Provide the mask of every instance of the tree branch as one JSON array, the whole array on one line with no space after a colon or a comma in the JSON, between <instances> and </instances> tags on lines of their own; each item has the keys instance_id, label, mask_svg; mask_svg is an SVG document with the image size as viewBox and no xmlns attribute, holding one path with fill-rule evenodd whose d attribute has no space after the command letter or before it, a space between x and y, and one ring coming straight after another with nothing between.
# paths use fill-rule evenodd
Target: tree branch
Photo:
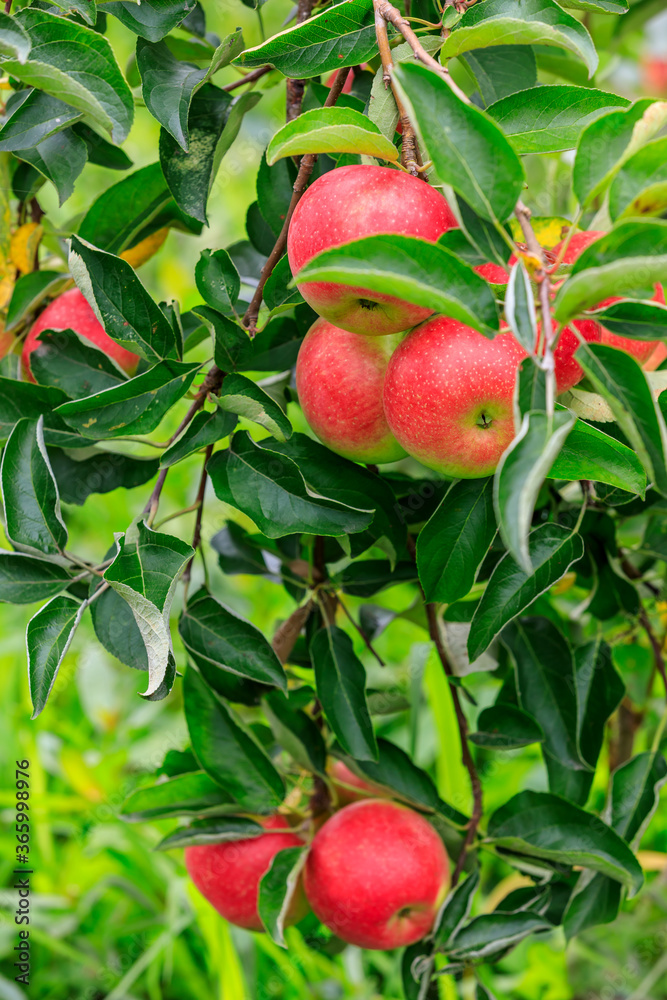
<instances>
[{"instance_id":1,"label":"tree branch","mask_svg":"<svg viewBox=\"0 0 667 1000\"><path fill-rule=\"evenodd\" d=\"M300 116L306 81L303 79L292 79L288 78L286 82L286 121L289 122ZM298 0L296 20L296 26L310 18L314 0Z\"/></svg>"},{"instance_id":2,"label":"tree branch","mask_svg":"<svg viewBox=\"0 0 667 1000\"><path fill-rule=\"evenodd\" d=\"M290 222L298 203L305 192L317 158L316 154L307 154L302 157L297 176L293 188L292 196L281 231L271 252L262 270L259 282L243 319L244 324L252 336L256 331L256 324L263 297L265 284L279 261L285 252ZM339 70L331 87L324 106L329 108L335 104L342 91L349 72L349 67Z\"/></svg>"},{"instance_id":3,"label":"tree branch","mask_svg":"<svg viewBox=\"0 0 667 1000\"><path fill-rule=\"evenodd\" d=\"M244 85L252 83L259 79L271 71L273 67L267 65L259 68L244 75L240 78L220 88L228 93Z\"/></svg>"},{"instance_id":4,"label":"tree branch","mask_svg":"<svg viewBox=\"0 0 667 1000\"><path fill-rule=\"evenodd\" d=\"M456 686L451 683L454 674L442 639L436 605L427 602L425 606L429 628L429 635L434 644L446 676L449 682L457 721L462 751L462 761L469 775L473 798L473 809L464 840L452 877L451 888L455 887L462 873L468 851L474 842L483 812L482 786L468 743L468 726Z\"/></svg>"},{"instance_id":5,"label":"tree branch","mask_svg":"<svg viewBox=\"0 0 667 1000\"><path fill-rule=\"evenodd\" d=\"M383 80L385 87L390 86L397 106L402 128L402 144L401 161L406 170L414 176L419 177L426 181L426 177L419 171L422 165L415 131L393 81L393 63L387 29L387 23L379 10L382 0L374 0L376 33L383 70Z\"/></svg>"},{"instance_id":6,"label":"tree branch","mask_svg":"<svg viewBox=\"0 0 667 1000\"><path fill-rule=\"evenodd\" d=\"M183 573L182 580L185 585L185 589L186 595L191 576L192 566L201 541L201 532L203 515L204 499L208 475L207 470L207 464L212 454L214 445L210 444L206 449L197 493L194 504L197 510L192 543L192 547L194 551L193 555L188 562Z\"/></svg>"}]
</instances>

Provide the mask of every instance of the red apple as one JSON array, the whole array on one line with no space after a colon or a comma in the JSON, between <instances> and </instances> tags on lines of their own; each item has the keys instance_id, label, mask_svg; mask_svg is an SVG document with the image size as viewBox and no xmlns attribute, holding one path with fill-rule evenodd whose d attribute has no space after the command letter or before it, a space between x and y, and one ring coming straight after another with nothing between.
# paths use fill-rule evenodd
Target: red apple
<instances>
[{"instance_id":1,"label":"red apple","mask_svg":"<svg viewBox=\"0 0 667 1000\"><path fill-rule=\"evenodd\" d=\"M391 354L400 339L398 335L382 338L370 338L343 330L322 319L318 319L308 332L300 348L296 368L296 384L300 403L308 424L324 444L337 453L354 460L375 464L396 461L406 454L390 432L384 413L382 399L384 377Z\"/></svg>"},{"instance_id":2,"label":"red apple","mask_svg":"<svg viewBox=\"0 0 667 1000\"><path fill-rule=\"evenodd\" d=\"M442 842L432 826L421 815L397 803L379 799L369 799L350 805L333 815L315 835L304 871L304 884L307 897L316 916L342 940L366 949L391 949L408 945L420 939L430 931L446 891L449 875L448 858Z\"/></svg>"},{"instance_id":3,"label":"red apple","mask_svg":"<svg viewBox=\"0 0 667 1000\"><path fill-rule=\"evenodd\" d=\"M657 369L667 357L667 347L664 342L659 342L642 366L648 371L653 371Z\"/></svg>"},{"instance_id":4,"label":"red apple","mask_svg":"<svg viewBox=\"0 0 667 1000\"><path fill-rule=\"evenodd\" d=\"M640 340L619 336L607 330L604 326L600 325L601 333L600 342L624 350L643 364L648 360L656 349L657 341L653 340ZM563 263L572 265L585 249L605 234L601 231L586 231L573 234L563 258ZM657 283L654 288L654 295L653 300L661 303L665 301L662 286ZM596 308L601 308L622 300L620 296L612 296L600 302ZM554 254L559 255L564 241L554 248ZM590 321L577 321L576 326Z\"/></svg>"},{"instance_id":5,"label":"red apple","mask_svg":"<svg viewBox=\"0 0 667 1000\"><path fill-rule=\"evenodd\" d=\"M472 269L484 278L484 279L492 284L507 284L509 277L509 272L503 267L493 262L489 262L484 264L476 266ZM510 266L516 261L513 256L509 261Z\"/></svg>"},{"instance_id":6,"label":"red apple","mask_svg":"<svg viewBox=\"0 0 667 1000\"><path fill-rule=\"evenodd\" d=\"M63 293L51 302L38 317L28 334L23 346L22 359L24 370L31 381L35 381L30 369L30 355L42 345L37 336L43 331L51 329L56 330L71 329L94 344L130 375L135 371L139 360L138 356L123 347L107 335L84 296L77 287Z\"/></svg>"},{"instance_id":7,"label":"red apple","mask_svg":"<svg viewBox=\"0 0 667 1000\"><path fill-rule=\"evenodd\" d=\"M257 910L260 880L270 867L273 858L280 850L303 845L303 840L290 831L287 821L280 814L261 821L266 830L274 831L254 838L208 845L191 846L185 849L185 864L191 879L201 893L223 917L231 923L249 930L260 931L264 929ZM307 913L308 907L301 885L298 885L288 915L288 923L295 923Z\"/></svg>"},{"instance_id":8,"label":"red apple","mask_svg":"<svg viewBox=\"0 0 667 1000\"><path fill-rule=\"evenodd\" d=\"M381 787L360 777L352 771L341 760L334 760L328 769L336 793L338 805L343 806L371 797L384 797L388 793Z\"/></svg>"},{"instance_id":9,"label":"red apple","mask_svg":"<svg viewBox=\"0 0 667 1000\"><path fill-rule=\"evenodd\" d=\"M399 170L369 165L352 165L330 171L319 177L304 194L293 215L288 235L287 252L292 273L297 276L302 267L320 252L365 237L382 234L400 234L418 237L435 242L446 231L457 223L444 197L431 186ZM300 292L317 313L337 326L355 333L378 336L405 331L429 316L432 310L360 287L353 287L331 282L297 282Z\"/></svg>"}]
</instances>

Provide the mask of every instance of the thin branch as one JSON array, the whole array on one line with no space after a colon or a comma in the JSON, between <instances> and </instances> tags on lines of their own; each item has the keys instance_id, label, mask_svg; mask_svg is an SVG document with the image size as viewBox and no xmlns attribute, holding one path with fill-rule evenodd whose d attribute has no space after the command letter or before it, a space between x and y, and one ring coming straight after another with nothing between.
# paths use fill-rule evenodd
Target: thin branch
<instances>
[{"instance_id":1,"label":"thin branch","mask_svg":"<svg viewBox=\"0 0 667 1000\"><path fill-rule=\"evenodd\" d=\"M12 0L5 0L4 11L5 14L11 14Z\"/></svg>"},{"instance_id":2,"label":"thin branch","mask_svg":"<svg viewBox=\"0 0 667 1000\"><path fill-rule=\"evenodd\" d=\"M393 63L387 28L387 22L378 9L382 0L374 0L376 34L383 70L383 80L385 87L390 86L396 103L402 128L402 146L401 161L406 170L415 177L427 178L419 172L422 165L415 131L393 80Z\"/></svg>"},{"instance_id":3,"label":"thin branch","mask_svg":"<svg viewBox=\"0 0 667 1000\"><path fill-rule=\"evenodd\" d=\"M185 591L186 595L191 576L191 572L196 553L201 543L201 533L204 503L204 499L208 475L207 470L207 464L213 452L214 444L207 445L204 457L200 479L196 497L193 506L197 508L192 544L194 551L193 555L188 562L183 573L182 580L185 586Z\"/></svg>"},{"instance_id":4,"label":"thin branch","mask_svg":"<svg viewBox=\"0 0 667 1000\"><path fill-rule=\"evenodd\" d=\"M226 92L230 92L242 86L252 83L256 81L271 71L274 68L270 66L264 66L244 75L240 78L220 88Z\"/></svg>"},{"instance_id":5,"label":"thin branch","mask_svg":"<svg viewBox=\"0 0 667 1000\"><path fill-rule=\"evenodd\" d=\"M256 331L256 324L263 297L265 284L279 261L285 253L290 222L298 203L305 192L317 158L315 154L307 154L302 157L297 176L294 184L292 197L284 221L281 231L267 261L262 269L261 276L250 303L243 319L244 324L252 336ZM334 105L343 89L349 72L349 67L339 70L327 96L324 107L330 107Z\"/></svg>"},{"instance_id":6,"label":"thin branch","mask_svg":"<svg viewBox=\"0 0 667 1000\"><path fill-rule=\"evenodd\" d=\"M639 621L649 640L652 650L656 669L661 678L667 696L667 672L661 643L654 632L647 613L642 604L639 616Z\"/></svg>"},{"instance_id":7,"label":"thin branch","mask_svg":"<svg viewBox=\"0 0 667 1000\"><path fill-rule=\"evenodd\" d=\"M464 841L452 876L451 887L455 887L463 870L468 851L474 842L483 812L482 786L468 743L468 724L461 705L458 691L455 684L449 683L458 726L462 751L462 761L469 775L473 798L473 810ZM429 628L429 634L434 644L447 679L451 682L455 675L453 671L442 639L436 605L427 602L425 606Z\"/></svg>"},{"instance_id":8,"label":"thin branch","mask_svg":"<svg viewBox=\"0 0 667 1000\"><path fill-rule=\"evenodd\" d=\"M286 121L289 122L300 116L306 81L303 79L294 79L288 78L286 84ZM310 18L314 0L298 0L296 20L296 26L302 23Z\"/></svg>"}]
</instances>

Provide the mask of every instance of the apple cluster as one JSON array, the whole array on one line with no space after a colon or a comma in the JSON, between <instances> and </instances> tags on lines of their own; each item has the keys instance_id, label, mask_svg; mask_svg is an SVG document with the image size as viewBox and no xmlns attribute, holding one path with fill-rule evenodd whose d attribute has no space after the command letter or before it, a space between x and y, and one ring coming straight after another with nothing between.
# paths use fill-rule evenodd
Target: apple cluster
<instances>
[{"instance_id":1,"label":"apple cluster","mask_svg":"<svg viewBox=\"0 0 667 1000\"><path fill-rule=\"evenodd\" d=\"M428 467L453 478L475 478L490 475L515 434L513 401L519 365L528 355L504 322L493 340L458 321L388 295L332 282L298 280L298 272L320 252L364 237L383 234L409 235L434 242L458 223L443 195L422 181L391 168L355 164L325 173L312 184L295 209L288 236L288 259L302 296L320 316L306 335L297 360L296 381L300 404L310 427L328 448L353 460L374 464L393 462L409 454ZM612 334L595 321L582 318L561 330L554 354L557 392L566 392L584 376L574 356L581 340L611 344L629 352L648 368L656 368L667 354L659 342L630 340ZM562 259L570 265L602 232L575 232ZM506 284L510 276L504 268L490 262L474 269L492 284ZM660 287L656 288L656 300L665 301Z\"/></svg>"},{"instance_id":2,"label":"apple cluster","mask_svg":"<svg viewBox=\"0 0 667 1000\"><path fill-rule=\"evenodd\" d=\"M340 807L317 830L309 847L303 870L289 903L285 924L298 923L311 908L320 921L343 941L367 949L387 950L408 945L424 937L431 930L449 884L449 860L442 842L432 825L419 813L386 797L382 789L355 776L340 760L331 766L331 785ZM264 930L258 910L259 887L276 854L285 848L304 846L303 830L291 826L286 815L276 814L261 821L266 833L244 840L187 847L184 860L193 883L223 917L238 926L255 931Z\"/></svg>"}]
</instances>

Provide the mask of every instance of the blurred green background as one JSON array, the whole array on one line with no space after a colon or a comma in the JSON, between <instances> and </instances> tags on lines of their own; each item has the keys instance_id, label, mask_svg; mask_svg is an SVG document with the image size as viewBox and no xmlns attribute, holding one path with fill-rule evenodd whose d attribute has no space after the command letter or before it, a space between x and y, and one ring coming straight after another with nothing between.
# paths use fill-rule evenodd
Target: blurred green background
<instances>
[{"instance_id":1,"label":"blurred green background","mask_svg":"<svg viewBox=\"0 0 667 1000\"><path fill-rule=\"evenodd\" d=\"M31 984L27 989L14 983L15 894L7 887L0 896L0 1000L275 1000L402 997L398 955L339 948L311 919L288 931L289 952L282 951L266 937L230 928L187 883L180 851L160 854L152 848L176 823L126 824L117 815L128 792L148 782L170 748L182 749L187 742L178 683L169 699L155 704L140 700L145 678L114 660L97 644L88 618L84 620L67 655L46 711L31 722L23 632L32 610L0 605L0 756L2 763L0 866L3 886L11 886L15 847L12 804L15 760L30 759L32 842ZM559 933L523 944L493 970L481 973L498 997L516 1000L667 1000L667 804L664 800L642 845L648 885L614 925L589 932L567 948ZM381 717L380 732L416 754L417 762L436 777L441 795L465 809L469 790L458 756L447 688L430 656L425 631L406 618L396 618L376 643L388 667L381 671L360 646L373 689L387 691L389 707L412 706ZM198 300L192 276L201 248L225 246L244 237L245 212L255 197L255 177L263 148L284 117L284 89L278 86L246 117L239 138L223 162L209 205L211 225L198 239L172 231L160 253L141 270L142 278L157 298L179 300L184 311ZM604 56L598 84L625 93L660 92L659 62L667 57L667 22L663 18L627 38L622 48ZM146 488L90 497L85 507L67 506L66 514L74 552L102 561L113 531L122 531L143 506L148 492ZM208 549L215 595L269 633L295 608L292 599L276 585L257 577L223 577ZM522 788L544 789L546 780L537 748L503 754L478 753L488 811ZM63 208L47 184L39 198L56 233L68 234L74 221L118 175L90 164ZM568 214L558 176L567 169L567 158L535 160L530 165L532 204L542 214ZM256 13L238 2L205 4L209 28L222 36L241 24L249 45L263 37ZM192 504L200 471L196 457L170 470L160 518ZM159 125L140 107L126 148L138 168L155 159ZM512 871L490 855L485 858L481 909L494 906L517 883ZM292 8L289 0L274 0L262 10L266 35L279 31ZM109 17L109 34L123 66L131 57L135 37ZM229 512L209 496L203 525L206 541L222 527ZM406 585L381 593L373 602L402 612L414 598ZM469 683L481 709L490 702L496 685L488 675L478 674ZM444 976L439 993L450 1000L474 996L474 979L455 986ZM168 530L191 539L193 513L171 521ZM629 669L641 670L649 651L636 644ZM604 764L598 775L598 805L602 804L606 777ZM184 654L174 629L179 670L184 667ZM220 83L236 77L229 68Z\"/></svg>"}]
</instances>

